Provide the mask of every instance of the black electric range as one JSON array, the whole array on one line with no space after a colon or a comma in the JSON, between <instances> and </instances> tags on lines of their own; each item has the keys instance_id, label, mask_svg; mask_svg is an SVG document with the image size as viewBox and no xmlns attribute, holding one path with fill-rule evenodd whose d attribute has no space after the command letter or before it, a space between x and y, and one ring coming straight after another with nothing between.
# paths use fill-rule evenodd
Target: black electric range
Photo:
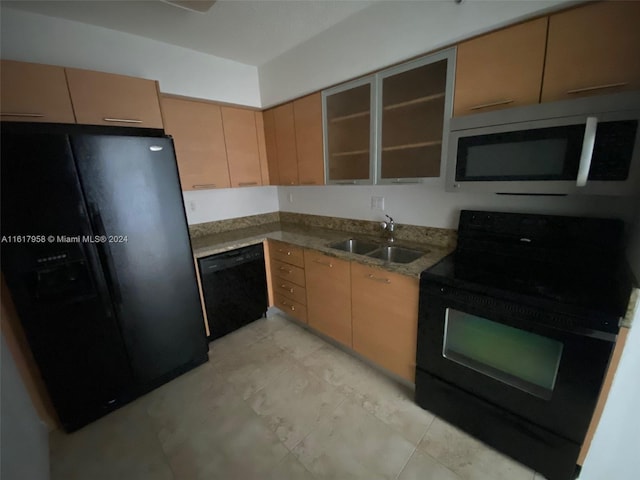
<instances>
[{"instance_id":1,"label":"black electric range","mask_svg":"<svg viewBox=\"0 0 640 480\"><path fill-rule=\"evenodd\" d=\"M618 220L493 212L461 211L456 252L421 274L416 377L416 402L473 435L543 474L550 480L566 480L576 476L576 460L593 412L631 291L632 277L624 259L624 223Z\"/></svg>"}]
</instances>

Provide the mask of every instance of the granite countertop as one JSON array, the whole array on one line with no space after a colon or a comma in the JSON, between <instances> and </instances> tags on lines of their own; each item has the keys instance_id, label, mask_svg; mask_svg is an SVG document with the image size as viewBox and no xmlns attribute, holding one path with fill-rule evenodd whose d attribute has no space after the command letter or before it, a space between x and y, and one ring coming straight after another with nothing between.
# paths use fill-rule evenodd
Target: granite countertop
<instances>
[{"instance_id":1,"label":"granite countertop","mask_svg":"<svg viewBox=\"0 0 640 480\"><path fill-rule=\"evenodd\" d=\"M410 263L404 264L392 263L381 260L328 248L328 244L338 241L354 238L370 240L383 244L383 238L350 232L280 222L266 224L228 231L200 236L192 239L193 255L198 258L260 243L266 239L278 240L305 248L313 249L334 257L357 262L413 277L418 278L423 270L432 266L454 250L454 246L443 247L427 243L421 243L398 240L393 245L424 251L425 255Z\"/></svg>"}]
</instances>

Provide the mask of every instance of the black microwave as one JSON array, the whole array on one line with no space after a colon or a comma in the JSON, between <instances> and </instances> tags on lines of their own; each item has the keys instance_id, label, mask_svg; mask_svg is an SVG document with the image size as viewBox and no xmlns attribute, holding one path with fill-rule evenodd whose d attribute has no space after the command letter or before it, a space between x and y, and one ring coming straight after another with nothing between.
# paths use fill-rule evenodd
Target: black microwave
<instances>
[{"instance_id":1,"label":"black microwave","mask_svg":"<svg viewBox=\"0 0 640 480\"><path fill-rule=\"evenodd\" d=\"M567 194L640 195L640 92L629 93L542 104L455 118L450 123L447 169L447 190L521 194Z\"/></svg>"}]
</instances>

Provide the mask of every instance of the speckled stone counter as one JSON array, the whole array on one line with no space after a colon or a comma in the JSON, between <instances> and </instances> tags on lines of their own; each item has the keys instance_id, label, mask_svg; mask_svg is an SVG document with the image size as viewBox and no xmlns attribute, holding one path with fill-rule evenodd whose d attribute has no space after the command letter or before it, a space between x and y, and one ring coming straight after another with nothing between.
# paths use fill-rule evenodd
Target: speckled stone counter
<instances>
[{"instance_id":1,"label":"speckled stone counter","mask_svg":"<svg viewBox=\"0 0 640 480\"><path fill-rule=\"evenodd\" d=\"M351 260L390 271L414 277L418 277L423 270L432 266L455 249L453 242L447 240L445 246L422 242L414 242L403 240L396 240L394 245L411 248L425 252L423 256L408 264L391 263L361 255L353 254L330 248L328 244L350 238L356 238L370 240L383 243L381 236L373 236L364 234L290 223L280 221L227 231L196 236L192 240L194 255L198 258L259 243L267 239L279 240L302 247L320 251L328 255L347 260Z\"/></svg>"},{"instance_id":2,"label":"speckled stone counter","mask_svg":"<svg viewBox=\"0 0 640 480\"><path fill-rule=\"evenodd\" d=\"M634 288L631 293L631 294L626 314L621 323L621 326L624 327L630 328L637 309L640 308L640 288Z\"/></svg>"}]
</instances>

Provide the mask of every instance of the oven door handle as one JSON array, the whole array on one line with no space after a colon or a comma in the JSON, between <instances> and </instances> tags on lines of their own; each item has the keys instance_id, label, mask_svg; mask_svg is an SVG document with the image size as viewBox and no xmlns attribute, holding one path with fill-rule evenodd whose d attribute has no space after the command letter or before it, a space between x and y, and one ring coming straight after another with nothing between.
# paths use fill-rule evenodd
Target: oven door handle
<instances>
[{"instance_id":1,"label":"oven door handle","mask_svg":"<svg viewBox=\"0 0 640 480\"><path fill-rule=\"evenodd\" d=\"M590 170L592 160L598 122L597 117L591 117L587 117L586 122L582 148L576 183L577 187L582 187L586 186Z\"/></svg>"}]
</instances>

